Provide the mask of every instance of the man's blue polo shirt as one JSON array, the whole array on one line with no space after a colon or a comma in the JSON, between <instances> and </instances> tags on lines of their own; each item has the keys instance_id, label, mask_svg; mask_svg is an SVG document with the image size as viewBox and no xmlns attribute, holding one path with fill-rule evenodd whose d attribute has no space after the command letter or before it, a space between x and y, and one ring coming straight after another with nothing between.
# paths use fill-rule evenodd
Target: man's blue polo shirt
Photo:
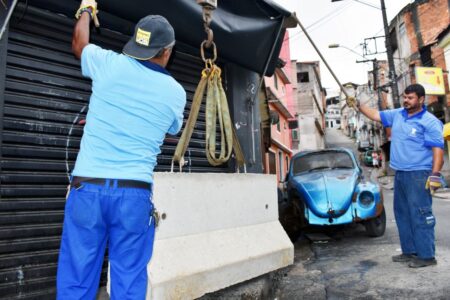
<instances>
[{"instance_id":1,"label":"man's blue polo shirt","mask_svg":"<svg viewBox=\"0 0 450 300\"><path fill-rule=\"evenodd\" d=\"M152 183L152 174L166 133L175 134L181 129L183 122L183 113L186 101L186 94L181 85L162 68L149 62L144 64L130 57L90 44L83 49L81 60L82 75L92 79L92 91L86 123L75 167L73 171L73 176L138 180Z\"/></svg>"},{"instance_id":2,"label":"man's blue polo shirt","mask_svg":"<svg viewBox=\"0 0 450 300\"><path fill-rule=\"evenodd\" d=\"M432 147L444 148L443 133L443 124L423 106L423 111L409 117L407 111L403 108L390 110L380 111L380 116L382 123L385 127L392 127L391 138L390 163L391 168L403 171L426 170L431 170L433 161Z\"/></svg>"}]
</instances>

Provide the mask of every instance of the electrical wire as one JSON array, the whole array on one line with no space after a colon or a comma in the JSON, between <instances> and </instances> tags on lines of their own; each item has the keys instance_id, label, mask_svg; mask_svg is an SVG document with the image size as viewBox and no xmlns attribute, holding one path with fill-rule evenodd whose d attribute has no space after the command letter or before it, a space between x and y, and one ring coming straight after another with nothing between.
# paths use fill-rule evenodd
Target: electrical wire
<instances>
[{"instance_id":1,"label":"electrical wire","mask_svg":"<svg viewBox=\"0 0 450 300\"><path fill-rule=\"evenodd\" d=\"M427 11L431 8L427 8L429 9L424 10L417 15L417 18L420 18L424 13L429 12ZM382 32L384 31L384 25L380 30L376 31L378 32L372 35L372 36L376 36ZM436 3L432 1L426 3L430 4L436 8L437 8ZM409 4L407 5L409 5L415 2L413 1L415 0L411 0ZM359 46L361 45L359 44L354 47L355 48ZM405 8L403 8L399 11L401 11ZM399 14L395 15L398 16L398 15ZM353 0L355 1L357 0ZM358 0L357 2L359 2Z\"/></svg>"},{"instance_id":2,"label":"electrical wire","mask_svg":"<svg viewBox=\"0 0 450 300\"><path fill-rule=\"evenodd\" d=\"M372 4L359 0L352 0L354 1L368 6L376 9L381 10L381 8Z\"/></svg>"},{"instance_id":3,"label":"electrical wire","mask_svg":"<svg viewBox=\"0 0 450 300\"><path fill-rule=\"evenodd\" d=\"M326 15L318 19L312 23L305 27L305 29L310 29L315 26L316 28L312 29L311 31L315 30L324 24L334 18L341 14L345 9L349 7L352 3L349 2L335 10L334 10ZM300 35L305 33L303 31L299 31L299 32L289 37L284 39L284 41L290 40L292 41L293 40ZM316 26L321 22L323 22L323 24L320 24L320 26ZM332 15L335 14L334 16Z\"/></svg>"}]
</instances>

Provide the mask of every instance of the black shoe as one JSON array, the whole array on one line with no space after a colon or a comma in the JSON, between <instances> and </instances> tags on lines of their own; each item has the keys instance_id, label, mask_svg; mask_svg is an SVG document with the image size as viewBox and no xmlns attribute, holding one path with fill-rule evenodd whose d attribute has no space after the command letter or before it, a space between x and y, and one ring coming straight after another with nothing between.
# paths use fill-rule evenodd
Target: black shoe
<instances>
[{"instance_id":1,"label":"black shoe","mask_svg":"<svg viewBox=\"0 0 450 300\"><path fill-rule=\"evenodd\" d=\"M438 264L435 258L429 259L421 259L416 257L407 265L411 268L418 268L425 267Z\"/></svg>"},{"instance_id":2,"label":"black shoe","mask_svg":"<svg viewBox=\"0 0 450 300\"><path fill-rule=\"evenodd\" d=\"M392 261L395 262L409 262L413 260L416 256L413 254L398 254L400 255L396 255L392 256Z\"/></svg>"}]
</instances>

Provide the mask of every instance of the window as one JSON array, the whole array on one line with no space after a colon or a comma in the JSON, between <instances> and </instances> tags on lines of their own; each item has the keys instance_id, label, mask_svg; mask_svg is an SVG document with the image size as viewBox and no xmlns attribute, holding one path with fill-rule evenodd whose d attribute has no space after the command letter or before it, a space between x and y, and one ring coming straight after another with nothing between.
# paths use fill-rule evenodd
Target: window
<instances>
[{"instance_id":1,"label":"window","mask_svg":"<svg viewBox=\"0 0 450 300\"><path fill-rule=\"evenodd\" d=\"M278 90L278 79L276 74L273 75L274 79L274 85L276 90Z\"/></svg>"},{"instance_id":2,"label":"window","mask_svg":"<svg viewBox=\"0 0 450 300\"><path fill-rule=\"evenodd\" d=\"M283 126L286 131L287 127L287 126L285 121L283 121Z\"/></svg>"},{"instance_id":3,"label":"window","mask_svg":"<svg viewBox=\"0 0 450 300\"><path fill-rule=\"evenodd\" d=\"M309 81L309 73L307 72L301 72L297 73L297 81L301 83L308 83Z\"/></svg>"},{"instance_id":4,"label":"window","mask_svg":"<svg viewBox=\"0 0 450 300\"><path fill-rule=\"evenodd\" d=\"M354 164L352 158L348 153L340 151L323 151L319 152L308 154L301 156L295 159L293 163L293 175L304 172L309 172L317 170L334 169L349 169L354 168Z\"/></svg>"},{"instance_id":5,"label":"window","mask_svg":"<svg viewBox=\"0 0 450 300\"><path fill-rule=\"evenodd\" d=\"M399 26L399 35L403 35L406 34L406 27L404 22L402 22Z\"/></svg>"},{"instance_id":6,"label":"window","mask_svg":"<svg viewBox=\"0 0 450 300\"><path fill-rule=\"evenodd\" d=\"M296 130L292 130L292 139L293 141L297 141L299 140L298 135L298 131Z\"/></svg>"},{"instance_id":7,"label":"window","mask_svg":"<svg viewBox=\"0 0 450 300\"><path fill-rule=\"evenodd\" d=\"M286 154L285 161L286 159L286 166L285 164L286 168L286 174L288 172L289 168L289 158ZM283 179L286 180L286 178Z\"/></svg>"},{"instance_id":8,"label":"window","mask_svg":"<svg viewBox=\"0 0 450 300\"><path fill-rule=\"evenodd\" d=\"M283 159L283 154L280 150L278 153L279 170L279 181L282 181L283 179L284 168L283 167L284 162Z\"/></svg>"},{"instance_id":9,"label":"window","mask_svg":"<svg viewBox=\"0 0 450 300\"><path fill-rule=\"evenodd\" d=\"M270 152L268 153L269 159L269 174L276 174L276 158L274 153Z\"/></svg>"},{"instance_id":10,"label":"window","mask_svg":"<svg viewBox=\"0 0 450 300\"><path fill-rule=\"evenodd\" d=\"M281 122L280 121L276 124L277 128L277 131L280 132L281 132L281 128L280 124Z\"/></svg>"},{"instance_id":11,"label":"window","mask_svg":"<svg viewBox=\"0 0 450 300\"><path fill-rule=\"evenodd\" d=\"M337 125L341 124L341 121L340 120L336 120L336 124L339 124Z\"/></svg>"}]
</instances>

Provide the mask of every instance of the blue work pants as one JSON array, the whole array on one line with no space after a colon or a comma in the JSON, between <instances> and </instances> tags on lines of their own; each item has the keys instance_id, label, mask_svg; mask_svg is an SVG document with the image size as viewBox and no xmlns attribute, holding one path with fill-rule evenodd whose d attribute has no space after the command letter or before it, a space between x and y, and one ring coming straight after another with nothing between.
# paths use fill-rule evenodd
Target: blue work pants
<instances>
[{"instance_id":1,"label":"blue work pants","mask_svg":"<svg viewBox=\"0 0 450 300\"><path fill-rule=\"evenodd\" d=\"M145 299L148 279L147 274L147 265L152 255L154 236L153 205L151 201L152 192L148 189L123 187L117 187L117 180L106 180L105 185L82 183L79 188L72 188L66 203L62 238L58 264L57 281L57 300L86 300L95 299L99 285L101 269L104 259L105 248L108 242L108 252L110 267L111 299L123 300L128 299Z\"/></svg>"},{"instance_id":2,"label":"blue work pants","mask_svg":"<svg viewBox=\"0 0 450 300\"><path fill-rule=\"evenodd\" d=\"M394 212L399 234L402 252L405 254L415 254L422 259L430 259L435 257L435 235L434 231L435 223L435 218L432 212L432 198L429 191L425 187L427 179L432 171L419 170L421 171L396 171L394 189Z\"/></svg>"}]
</instances>

